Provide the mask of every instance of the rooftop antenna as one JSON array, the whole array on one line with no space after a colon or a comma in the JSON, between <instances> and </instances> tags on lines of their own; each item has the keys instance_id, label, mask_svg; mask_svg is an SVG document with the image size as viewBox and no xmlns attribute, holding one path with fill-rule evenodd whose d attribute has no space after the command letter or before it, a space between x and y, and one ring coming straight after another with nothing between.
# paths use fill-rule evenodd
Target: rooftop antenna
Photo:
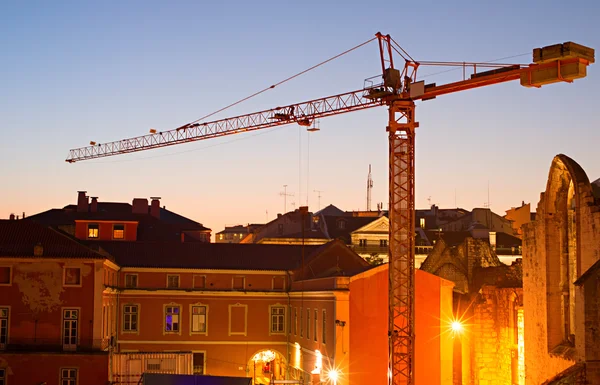
<instances>
[{"instance_id":1,"label":"rooftop antenna","mask_svg":"<svg viewBox=\"0 0 600 385\"><path fill-rule=\"evenodd\" d=\"M318 212L321 208L320 204L321 194L321 193L325 192L322 190L312 190L318 194L317 196L318 198L318 210L317 210Z\"/></svg>"},{"instance_id":2,"label":"rooftop antenna","mask_svg":"<svg viewBox=\"0 0 600 385\"><path fill-rule=\"evenodd\" d=\"M487 189L487 200L488 201L484 202L484 208L488 208L488 210L491 206L490 197L489 180L488 182Z\"/></svg>"},{"instance_id":3,"label":"rooftop antenna","mask_svg":"<svg viewBox=\"0 0 600 385\"><path fill-rule=\"evenodd\" d=\"M373 183L371 175L371 166L369 163L369 170L367 182L367 211L371 211L371 192L373 185Z\"/></svg>"},{"instance_id":4,"label":"rooftop antenna","mask_svg":"<svg viewBox=\"0 0 600 385\"><path fill-rule=\"evenodd\" d=\"M429 207L431 207L431 196L430 196L427 198Z\"/></svg>"},{"instance_id":5,"label":"rooftop antenna","mask_svg":"<svg viewBox=\"0 0 600 385\"><path fill-rule=\"evenodd\" d=\"M285 184L287 185L283 185L284 189L284 191L279 193L279 195L284 197L284 209L283 213L284 215L287 211L287 198L288 196L292 197L295 195L290 193L289 195L287 192L287 186L289 185Z\"/></svg>"}]
</instances>

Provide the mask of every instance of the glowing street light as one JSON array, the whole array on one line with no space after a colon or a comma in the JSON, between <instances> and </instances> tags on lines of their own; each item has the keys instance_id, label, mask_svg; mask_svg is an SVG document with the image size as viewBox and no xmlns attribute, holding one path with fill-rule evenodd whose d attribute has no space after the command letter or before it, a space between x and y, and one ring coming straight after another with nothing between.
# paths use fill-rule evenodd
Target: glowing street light
<instances>
[{"instance_id":1,"label":"glowing street light","mask_svg":"<svg viewBox=\"0 0 600 385\"><path fill-rule=\"evenodd\" d=\"M454 320L456 321L452 321L451 325L451 329L453 333L457 334L458 333L462 333L464 329L462 324L460 321Z\"/></svg>"},{"instance_id":2,"label":"glowing street light","mask_svg":"<svg viewBox=\"0 0 600 385\"><path fill-rule=\"evenodd\" d=\"M328 376L329 378L333 383L335 385L337 384L337 381L339 377L339 371L336 369L332 369L328 372Z\"/></svg>"}]
</instances>

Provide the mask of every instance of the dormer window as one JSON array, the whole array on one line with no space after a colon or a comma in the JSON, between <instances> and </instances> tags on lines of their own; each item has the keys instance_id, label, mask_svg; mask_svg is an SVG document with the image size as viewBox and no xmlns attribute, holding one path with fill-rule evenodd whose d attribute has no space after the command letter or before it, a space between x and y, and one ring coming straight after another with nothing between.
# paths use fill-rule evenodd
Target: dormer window
<instances>
[{"instance_id":1,"label":"dormer window","mask_svg":"<svg viewBox=\"0 0 600 385\"><path fill-rule=\"evenodd\" d=\"M90 238L94 239L99 237L99 225L97 224L88 224L88 238Z\"/></svg>"},{"instance_id":2,"label":"dormer window","mask_svg":"<svg viewBox=\"0 0 600 385\"><path fill-rule=\"evenodd\" d=\"M346 225L346 224L345 220L339 220L337 223L338 229L345 229Z\"/></svg>"},{"instance_id":3,"label":"dormer window","mask_svg":"<svg viewBox=\"0 0 600 385\"><path fill-rule=\"evenodd\" d=\"M122 224L115 224L113 227L113 239L124 239L124 230L125 232L124 225Z\"/></svg>"}]
</instances>

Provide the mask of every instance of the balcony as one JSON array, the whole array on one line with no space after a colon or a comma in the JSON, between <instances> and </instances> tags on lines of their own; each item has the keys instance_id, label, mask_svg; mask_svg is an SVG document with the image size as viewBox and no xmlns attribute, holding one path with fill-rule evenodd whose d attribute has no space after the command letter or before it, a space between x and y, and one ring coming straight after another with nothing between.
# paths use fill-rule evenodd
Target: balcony
<instances>
[{"instance_id":1,"label":"balcony","mask_svg":"<svg viewBox=\"0 0 600 385\"><path fill-rule=\"evenodd\" d=\"M57 353L61 352L70 353L93 353L107 351L109 344L109 339L82 339L76 344L69 344L61 338L14 338L9 336L8 344L0 345L0 351L5 352L22 352L35 353L39 352L48 353Z\"/></svg>"}]
</instances>

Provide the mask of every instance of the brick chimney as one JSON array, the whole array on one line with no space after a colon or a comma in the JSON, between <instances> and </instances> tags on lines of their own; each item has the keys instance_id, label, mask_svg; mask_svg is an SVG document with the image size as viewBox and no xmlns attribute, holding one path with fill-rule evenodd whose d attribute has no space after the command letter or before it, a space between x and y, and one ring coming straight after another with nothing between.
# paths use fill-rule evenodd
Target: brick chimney
<instances>
[{"instance_id":1,"label":"brick chimney","mask_svg":"<svg viewBox=\"0 0 600 385\"><path fill-rule=\"evenodd\" d=\"M151 205L150 212L152 216L158 219L160 219L160 197L151 197Z\"/></svg>"},{"instance_id":2,"label":"brick chimney","mask_svg":"<svg viewBox=\"0 0 600 385\"><path fill-rule=\"evenodd\" d=\"M78 191L77 212L87 212L88 210L88 198L86 195L86 191Z\"/></svg>"},{"instance_id":3,"label":"brick chimney","mask_svg":"<svg viewBox=\"0 0 600 385\"><path fill-rule=\"evenodd\" d=\"M148 200L144 198L134 198L132 204L132 213L137 214L148 214Z\"/></svg>"},{"instance_id":4,"label":"brick chimney","mask_svg":"<svg viewBox=\"0 0 600 385\"><path fill-rule=\"evenodd\" d=\"M98 204L97 197L91 197L90 213L91 212L97 212L98 210Z\"/></svg>"},{"instance_id":5,"label":"brick chimney","mask_svg":"<svg viewBox=\"0 0 600 385\"><path fill-rule=\"evenodd\" d=\"M9 220L15 220L15 215L11 213L9 217Z\"/></svg>"}]
</instances>

